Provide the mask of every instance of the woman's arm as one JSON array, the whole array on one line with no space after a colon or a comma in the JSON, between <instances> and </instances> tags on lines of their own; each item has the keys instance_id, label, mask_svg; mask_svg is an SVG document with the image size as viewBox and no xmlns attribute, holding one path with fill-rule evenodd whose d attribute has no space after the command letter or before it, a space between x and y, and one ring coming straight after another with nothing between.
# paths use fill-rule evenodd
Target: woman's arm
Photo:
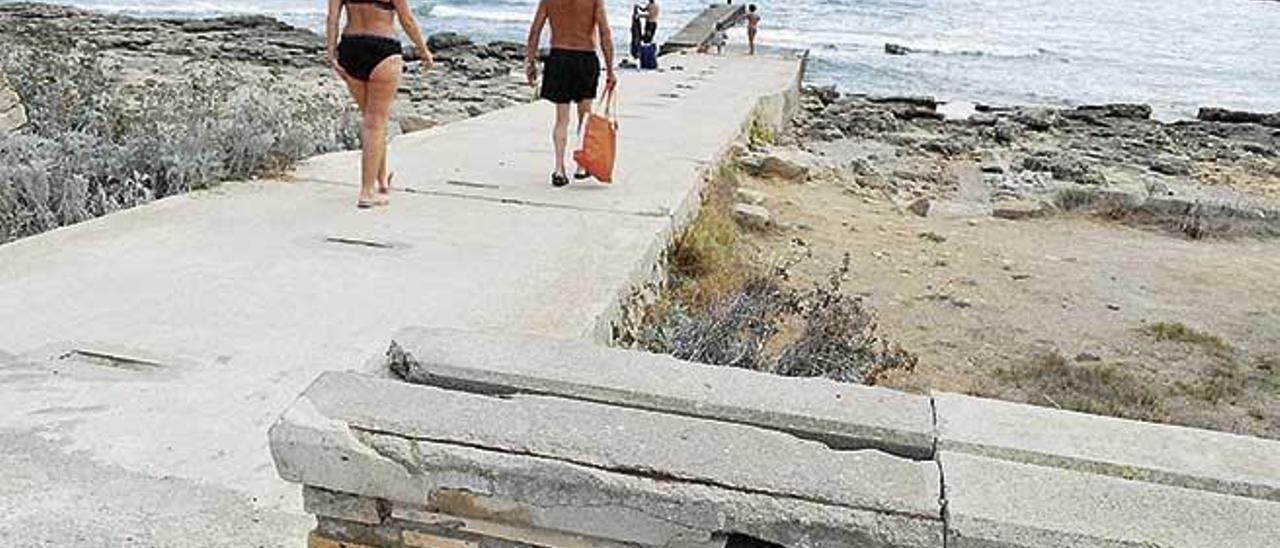
<instances>
[{"instance_id":1,"label":"woman's arm","mask_svg":"<svg viewBox=\"0 0 1280 548\"><path fill-rule=\"evenodd\" d=\"M536 84L537 76L537 60L539 45L541 38L542 31L545 26L548 17L548 13L545 1L540 1L530 28L527 40L525 61L526 75L528 83L532 86Z\"/></svg>"},{"instance_id":2,"label":"woman's arm","mask_svg":"<svg viewBox=\"0 0 1280 548\"><path fill-rule=\"evenodd\" d=\"M331 66L342 76L344 71L343 71L337 61L337 45L339 38L339 26L343 4L342 0L328 0L328 4L326 22L326 45L327 59Z\"/></svg>"},{"instance_id":3,"label":"woman's arm","mask_svg":"<svg viewBox=\"0 0 1280 548\"><path fill-rule=\"evenodd\" d=\"M434 66L434 58L425 41L413 15L412 8L409 4L408 0L393 0L401 26L415 47L421 59L422 64L424 68L429 69Z\"/></svg>"}]
</instances>

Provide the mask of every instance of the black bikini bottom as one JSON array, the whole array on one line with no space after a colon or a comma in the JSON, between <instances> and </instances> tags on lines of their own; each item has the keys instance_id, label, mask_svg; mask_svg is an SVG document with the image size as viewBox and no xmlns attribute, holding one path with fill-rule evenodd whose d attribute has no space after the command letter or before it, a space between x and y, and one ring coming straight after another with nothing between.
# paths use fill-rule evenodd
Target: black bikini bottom
<instances>
[{"instance_id":1,"label":"black bikini bottom","mask_svg":"<svg viewBox=\"0 0 1280 548\"><path fill-rule=\"evenodd\" d=\"M369 35L344 35L337 46L338 64L351 76L362 81L368 81L372 72L382 61L391 56L402 54L402 46L399 40L389 37Z\"/></svg>"}]
</instances>

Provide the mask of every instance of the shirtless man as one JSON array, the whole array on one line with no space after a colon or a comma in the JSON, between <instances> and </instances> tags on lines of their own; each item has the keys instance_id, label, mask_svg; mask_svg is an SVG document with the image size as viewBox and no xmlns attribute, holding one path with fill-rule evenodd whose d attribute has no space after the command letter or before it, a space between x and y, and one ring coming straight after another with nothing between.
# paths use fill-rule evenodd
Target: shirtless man
<instances>
[{"instance_id":1,"label":"shirtless man","mask_svg":"<svg viewBox=\"0 0 1280 548\"><path fill-rule=\"evenodd\" d=\"M653 43L655 38L661 10L656 0L649 0L646 6L640 9L641 13L645 16L646 20L643 41L645 43Z\"/></svg>"},{"instance_id":2,"label":"shirtless man","mask_svg":"<svg viewBox=\"0 0 1280 548\"><path fill-rule=\"evenodd\" d=\"M542 28L551 21L551 54L544 69L540 97L556 104L556 122L552 137L556 150L556 169L551 175L551 184L559 187L569 184L569 178L565 174L565 151L568 147L569 133L570 103L578 106L578 134L582 135L582 124L591 113L591 101L596 98L596 89L600 84L600 58L596 56L597 37L604 56L606 89L612 89L619 81L613 70L613 34L609 29L609 19L605 13L604 0L541 0L529 31L529 42L525 50L525 70L530 86L538 84L538 44L542 39ZM577 179L587 179L587 173L580 169L572 175Z\"/></svg>"}]
</instances>

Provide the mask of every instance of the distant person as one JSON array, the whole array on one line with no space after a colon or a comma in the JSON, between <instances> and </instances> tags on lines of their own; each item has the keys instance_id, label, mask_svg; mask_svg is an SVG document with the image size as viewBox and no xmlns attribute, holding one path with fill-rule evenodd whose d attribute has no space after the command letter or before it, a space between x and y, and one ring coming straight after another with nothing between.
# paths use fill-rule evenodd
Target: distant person
<instances>
[{"instance_id":1,"label":"distant person","mask_svg":"<svg viewBox=\"0 0 1280 548\"><path fill-rule=\"evenodd\" d=\"M640 13L644 15L646 20L644 29L643 40L644 43L653 43L656 36L661 9L656 0L649 0L644 7L640 8Z\"/></svg>"},{"instance_id":2,"label":"distant person","mask_svg":"<svg viewBox=\"0 0 1280 548\"><path fill-rule=\"evenodd\" d=\"M399 86L403 64L402 47L395 30L395 20L397 16L402 27L419 52L424 69L429 69L435 64L432 55L425 43L407 0L328 0L326 27L327 56L330 64L346 84L362 115L362 132L361 183L357 205L360 210L388 204L392 175L387 168L387 128L393 103ZM346 20L339 37L339 23L345 10Z\"/></svg>"},{"instance_id":3,"label":"distant person","mask_svg":"<svg viewBox=\"0 0 1280 548\"><path fill-rule=\"evenodd\" d=\"M580 135L586 118L590 115L599 84L600 60L596 52L598 43L603 53L606 73L606 89L612 89L616 84L613 59L613 40L607 17L604 0L540 0L528 37L526 56L526 76L531 87L538 82L537 59L542 30L549 20L551 28L551 51L545 63L539 96L555 104L556 110L553 140L555 151L555 169L551 177L552 186L561 187L569 184L565 164L571 104L576 104L578 116L577 130ZM588 175L580 167L573 177L584 180Z\"/></svg>"},{"instance_id":4,"label":"distant person","mask_svg":"<svg viewBox=\"0 0 1280 548\"><path fill-rule=\"evenodd\" d=\"M643 41L643 24L641 8L638 6L633 6L633 10L630 31L630 57L637 60L640 56L640 48Z\"/></svg>"},{"instance_id":5,"label":"distant person","mask_svg":"<svg viewBox=\"0 0 1280 548\"><path fill-rule=\"evenodd\" d=\"M723 29L717 29L712 35L710 42L710 44L716 48L716 55L723 55L724 48L727 44L728 40L727 32Z\"/></svg>"},{"instance_id":6,"label":"distant person","mask_svg":"<svg viewBox=\"0 0 1280 548\"><path fill-rule=\"evenodd\" d=\"M755 55L756 51L756 38L761 17L755 4L748 5L747 24L747 32L749 43L749 55Z\"/></svg>"}]
</instances>

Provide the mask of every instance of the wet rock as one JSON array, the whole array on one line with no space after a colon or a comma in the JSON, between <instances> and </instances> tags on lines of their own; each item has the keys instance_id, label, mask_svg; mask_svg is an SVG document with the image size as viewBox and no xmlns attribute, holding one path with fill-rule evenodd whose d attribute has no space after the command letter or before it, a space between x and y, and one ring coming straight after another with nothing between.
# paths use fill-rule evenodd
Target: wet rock
<instances>
[{"instance_id":1,"label":"wet rock","mask_svg":"<svg viewBox=\"0 0 1280 548\"><path fill-rule=\"evenodd\" d=\"M907 55L913 51L908 47L893 43L886 43L884 46L885 53L891 55Z\"/></svg>"},{"instance_id":2,"label":"wet rock","mask_svg":"<svg viewBox=\"0 0 1280 548\"><path fill-rule=\"evenodd\" d=\"M434 51L442 51L465 46L470 46L474 43L470 38L455 32L449 31L432 34L427 38L427 46Z\"/></svg>"},{"instance_id":3,"label":"wet rock","mask_svg":"<svg viewBox=\"0 0 1280 548\"><path fill-rule=\"evenodd\" d=\"M1260 113L1244 111L1239 111L1213 107L1203 107L1198 110L1197 119L1202 121L1235 124L1244 124L1249 123L1262 125L1270 127L1280 127L1280 113Z\"/></svg>"},{"instance_id":4,"label":"wet rock","mask_svg":"<svg viewBox=\"0 0 1280 548\"><path fill-rule=\"evenodd\" d=\"M758 205L739 203L734 206L732 212L732 216L739 225L754 230L766 230L772 226L772 218L768 209Z\"/></svg>"},{"instance_id":5,"label":"wet rock","mask_svg":"<svg viewBox=\"0 0 1280 548\"><path fill-rule=\"evenodd\" d=\"M1149 105L1141 104L1114 103L1099 105L1085 105L1076 108L1074 112L1081 115L1085 115L1097 118L1113 118L1135 120L1149 120L1153 111Z\"/></svg>"}]
</instances>

